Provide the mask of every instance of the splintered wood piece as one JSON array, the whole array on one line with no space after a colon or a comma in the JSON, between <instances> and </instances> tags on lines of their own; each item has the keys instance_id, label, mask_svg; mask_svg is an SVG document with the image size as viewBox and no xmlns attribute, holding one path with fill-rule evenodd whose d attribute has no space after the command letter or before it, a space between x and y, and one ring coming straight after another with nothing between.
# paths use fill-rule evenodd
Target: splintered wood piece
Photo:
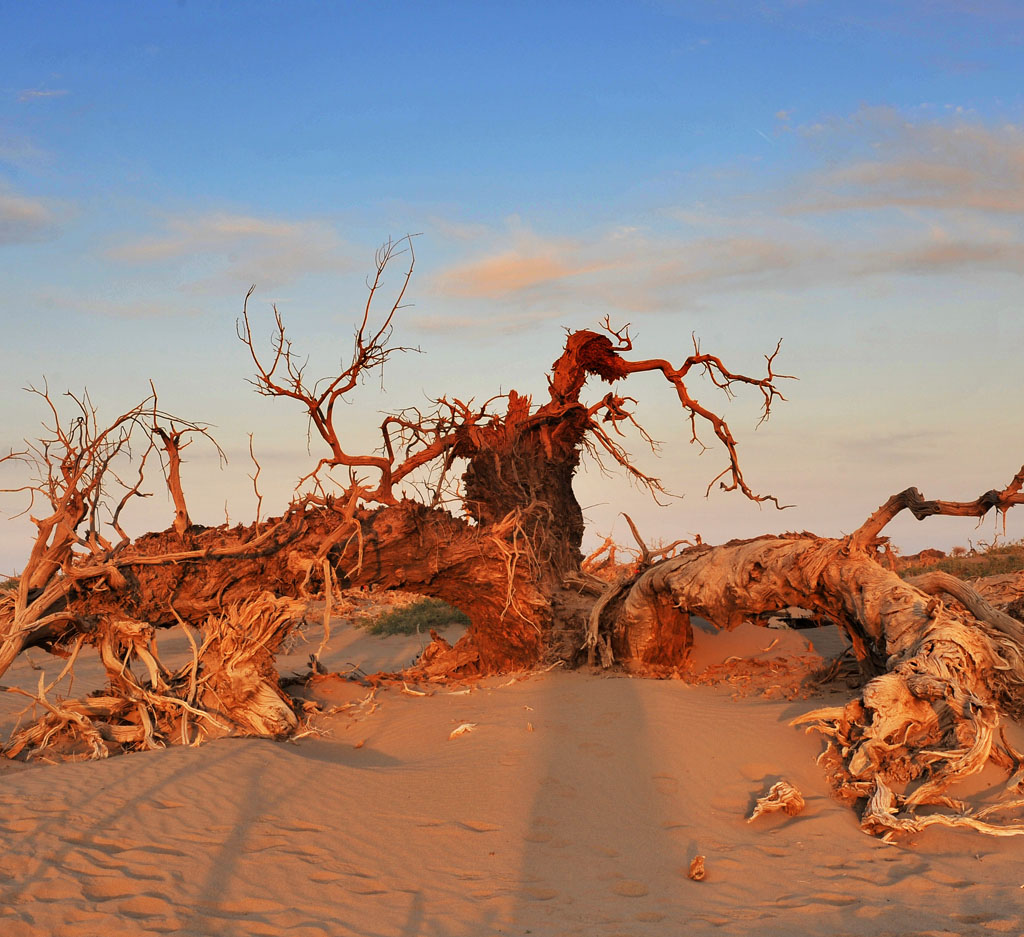
<instances>
[{"instance_id":1,"label":"splintered wood piece","mask_svg":"<svg viewBox=\"0 0 1024 937\"><path fill-rule=\"evenodd\" d=\"M688 878L695 881L702 881L706 878L705 856L697 854L691 862L687 874Z\"/></svg>"},{"instance_id":2,"label":"splintered wood piece","mask_svg":"<svg viewBox=\"0 0 1024 937\"><path fill-rule=\"evenodd\" d=\"M471 731L477 727L477 724L468 722L461 724L452 731L449 736L449 740L452 740Z\"/></svg>"},{"instance_id":3,"label":"splintered wood piece","mask_svg":"<svg viewBox=\"0 0 1024 937\"><path fill-rule=\"evenodd\" d=\"M772 785L767 794L759 798L751 815L747 821L751 822L763 814L773 812L783 811L790 816L794 816L802 811L805 805L804 799L799 790L785 780L781 780Z\"/></svg>"}]
</instances>

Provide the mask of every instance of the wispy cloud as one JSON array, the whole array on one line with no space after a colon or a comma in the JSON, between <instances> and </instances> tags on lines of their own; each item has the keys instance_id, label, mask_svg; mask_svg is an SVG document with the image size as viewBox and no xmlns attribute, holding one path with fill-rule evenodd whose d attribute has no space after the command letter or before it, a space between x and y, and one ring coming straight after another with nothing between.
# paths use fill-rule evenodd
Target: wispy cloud
<instances>
[{"instance_id":1,"label":"wispy cloud","mask_svg":"<svg viewBox=\"0 0 1024 937\"><path fill-rule=\"evenodd\" d=\"M26 102L34 100L66 96L70 92L66 89L23 89L18 94L18 100L21 102Z\"/></svg>"},{"instance_id":2,"label":"wispy cloud","mask_svg":"<svg viewBox=\"0 0 1024 937\"><path fill-rule=\"evenodd\" d=\"M437 278L436 287L439 293L468 298L492 298L505 296L600 269L600 264L584 264L570 257L561 257L557 248L542 253L508 250L495 255L483 257L448 269Z\"/></svg>"},{"instance_id":3,"label":"wispy cloud","mask_svg":"<svg viewBox=\"0 0 1024 937\"><path fill-rule=\"evenodd\" d=\"M0 245L31 242L45 238L53 234L56 229L57 220L54 212L48 204L42 200L25 197L0 188Z\"/></svg>"},{"instance_id":4,"label":"wispy cloud","mask_svg":"<svg viewBox=\"0 0 1024 937\"><path fill-rule=\"evenodd\" d=\"M183 303L170 299L162 302L149 299L134 300L115 297L92 297L64 289L48 289L36 293L33 298L40 308L62 315L68 313L106 319L139 320L172 318L179 319L194 319L203 315L203 310L195 304Z\"/></svg>"},{"instance_id":5,"label":"wispy cloud","mask_svg":"<svg viewBox=\"0 0 1024 937\"><path fill-rule=\"evenodd\" d=\"M813 246L742 235L699 239L661 238L638 226L621 226L583 240L545 239L519 229L512 237L517 246L449 266L436 275L429 286L442 300L491 300L496 308L484 318L477 314L417 317L415 325L430 330L475 324L511 329L562 316L574 305L612 307L627 313L656 311L676 306L702 291L750 288L781 272L810 262L815 253ZM497 244L502 238L491 234Z\"/></svg>"},{"instance_id":6,"label":"wispy cloud","mask_svg":"<svg viewBox=\"0 0 1024 937\"><path fill-rule=\"evenodd\" d=\"M188 280L188 289L203 291L227 282L258 281L264 286L277 287L308 273L348 269L350 252L332 225L320 219L291 220L225 213L211 213L202 215L174 216L165 219L162 232L118 245L106 251L107 259L135 265L185 265L200 257L206 267L214 266L214 272Z\"/></svg>"},{"instance_id":7,"label":"wispy cloud","mask_svg":"<svg viewBox=\"0 0 1024 937\"><path fill-rule=\"evenodd\" d=\"M990 125L951 111L941 120L928 115L910 117L886 108L865 108L847 117L804 127L798 137L828 168L802 171L739 201L719 200L710 213L704 205L676 206L640 223L629 217L604 230L562 237L540 236L516 218L502 230L474 231L474 254L454 261L434 275L427 287L451 310L449 315L430 314L415 321L419 327L433 330L453 325L511 329L570 314L575 307L629 314L698 308L710 295L756 289L803 289L855 282L866 277L931 277L997 271L1019 275L1024 268L1024 129L1013 124ZM488 299L489 313L463 313L460 302ZM459 255L466 243L453 234L449 240Z\"/></svg>"},{"instance_id":8,"label":"wispy cloud","mask_svg":"<svg viewBox=\"0 0 1024 937\"><path fill-rule=\"evenodd\" d=\"M854 145L858 154L853 160L805 179L807 195L792 206L797 211L847 211L855 209L914 208L975 211L1002 214L1024 214L1024 128L1010 123L992 127L958 117L951 122L936 120L914 121L889 108L865 108L844 120L804 128L805 135L829 149L837 144Z\"/></svg>"},{"instance_id":9,"label":"wispy cloud","mask_svg":"<svg viewBox=\"0 0 1024 937\"><path fill-rule=\"evenodd\" d=\"M130 262L146 262L185 256L200 249L217 248L247 240L270 242L290 241L309 233L309 223L279 221L241 215L213 214L197 217L174 217L167 219L163 236L148 237L110 249L106 255L112 259Z\"/></svg>"},{"instance_id":10,"label":"wispy cloud","mask_svg":"<svg viewBox=\"0 0 1024 937\"><path fill-rule=\"evenodd\" d=\"M48 163L51 159L50 155L36 145L28 138L18 133L14 133L4 127L0 127L0 164L6 164L20 168L33 167Z\"/></svg>"},{"instance_id":11,"label":"wispy cloud","mask_svg":"<svg viewBox=\"0 0 1024 937\"><path fill-rule=\"evenodd\" d=\"M951 431L904 429L898 432L883 434L875 427L870 431L830 432L823 438L819 437L818 443L833 447L845 462L866 464L871 466L894 465L941 456L942 452L947 450L954 435Z\"/></svg>"},{"instance_id":12,"label":"wispy cloud","mask_svg":"<svg viewBox=\"0 0 1024 937\"><path fill-rule=\"evenodd\" d=\"M879 251L861 257L854 272L863 274L896 273L927 274L949 273L955 270L986 268L1019 274L1024 268L1024 244L991 242L945 242L926 245L916 245L903 249Z\"/></svg>"}]
</instances>

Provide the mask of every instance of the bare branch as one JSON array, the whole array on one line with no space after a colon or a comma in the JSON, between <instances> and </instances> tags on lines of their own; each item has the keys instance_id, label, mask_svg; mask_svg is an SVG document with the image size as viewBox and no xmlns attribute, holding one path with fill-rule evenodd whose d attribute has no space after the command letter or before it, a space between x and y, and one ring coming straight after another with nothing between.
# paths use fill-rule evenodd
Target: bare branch
<instances>
[{"instance_id":1,"label":"bare branch","mask_svg":"<svg viewBox=\"0 0 1024 937\"><path fill-rule=\"evenodd\" d=\"M905 509L909 510L918 521L936 515L982 518L994 508L1003 514L1004 533L1006 513L1011 507L1024 503L1024 465L1004 489L987 491L970 502L955 502L939 500L926 500L917 488L909 488L892 496L871 515L866 522L851 535L851 543L860 548L868 548L876 543L882 531L892 519Z\"/></svg>"},{"instance_id":2,"label":"bare branch","mask_svg":"<svg viewBox=\"0 0 1024 937\"><path fill-rule=\"evenodd\" d=\"M249 476L253 483L254 492L257 500L256 517L255 523L257 533L259 532L259 528L261 516L261 510L263 497L258 488L258 479L261 472L261 466L255 456L253 448L253 433L248 433L249 445L249 452L251 459L255 466L255 473Z\"/></svg>"},{"instance_id":3,"label":"bare branch","mask_svg":"<svg viewBox=\"0 0 1024 937\"><path fill-rule=\"evenodd\" d=\"M265 361L257 350L247 305L254 288L249 289L243 304L242 317L236 325L237 336L246 345L257 371L253 385L264 396L290 398L299 402L305 410L311 426L328 446L329 454L320 458L312 470L299 479L296 490L311 482L314 492L323 492L322 473L336 467L372 469L380 474L376 487L360 485L365 500L388 504L397 503L394 494L393 457L349 454L343 447L336 422L336 407L370 372L381 370L392 354L416 349L390 344L395 314L404 307L404 300L415 264L412 234L396 241L389 240L377 251L375 274L368 283L368 297L355 335L350 363L335 376L308 383L304 376L306 361L300 363L286 334L282 318L275 306L270 360ZM373 323L373 310L388 264L406 253L408 262L395 299L390 308L378 323ZM398 474L408 474L415 465Z\"/></svg>"}]
</instances>

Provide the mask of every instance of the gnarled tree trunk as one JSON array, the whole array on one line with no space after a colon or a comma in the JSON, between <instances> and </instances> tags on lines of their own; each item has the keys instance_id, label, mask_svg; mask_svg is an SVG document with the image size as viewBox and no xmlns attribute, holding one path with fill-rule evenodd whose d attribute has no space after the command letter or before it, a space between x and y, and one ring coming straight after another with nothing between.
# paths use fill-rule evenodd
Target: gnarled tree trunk
<instances>
[{"instance_id":1,"label":"gnarled tree trunk","mask_svg":"<svg viewBox=\"0 0 1024 937\"><path fill-rule=\"evenodd\" d=\"M914 489L894 497L852 536L837 540L794 534L692 549L645 571L607 603L598 624L620 660L651 673L684 663L692 640L690 615L699 615L723 630L790 606L801 606L845 631L869 679L859 696L843 707L816 710L798 720L827 735L830 778L839 797L866 801L861 824L867 832L888 836L933 825L962 826L997 835L1024 834L1024 821L990 819L1000 811L1024 808L1024 761L1000 732L1004 718L1024 714L1024 624L995 609L966 584L938 572L908 583L878 561L880 529L904 506L922 518L934 514L974 515L1020 503L1024 468L1007 487L967 503L925 502ZM949 788L956 782L982 770L989 761L1008 771L1010 797L977 812L950 800ZM955 812L916 813L924 807L956 807ZM956 605L941 601L940 594L958 600Z\"/></svg>"}]
</instances>

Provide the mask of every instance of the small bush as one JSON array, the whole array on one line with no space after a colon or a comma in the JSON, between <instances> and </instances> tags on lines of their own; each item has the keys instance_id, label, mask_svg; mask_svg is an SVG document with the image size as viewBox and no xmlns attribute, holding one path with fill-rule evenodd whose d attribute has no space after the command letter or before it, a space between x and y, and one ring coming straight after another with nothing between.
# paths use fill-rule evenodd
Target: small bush
<instances>
[{"instance_id":1,"label":"small bush","mask_svg":"<svg viewBox=\"0 0 1024 937\"><path fill-rule=\"evenodd\" d=\"M15 577L16 578L8 578L0 581L0 591L16 591L19 585L19 579Z\"/></svg>"},{"instance_id":2,"label":"small bush","mask_svg":"<svg viewBox=\"0 0 1024 937\"><path fill-rule=\"evenodd\" d=\"M1016 572L1024 568L1024 543L1013 542L1007 544L991 547L984 552L971 555L958 555L955 547L953 551L954 555L930 565L914 566L907 567L900 572L901 577L907 578L933 570L943 571L962 579L967 579Z\"/></svg>"},{"instance_id":3,"label":"small bush","mask_svg":"<svg viewBox=\"0 0 1024 937\"><path fill-rule=\"evenodd\" d=\"M373 635L409 635L428 632L432 628L442 628L452 625L469 625L469 618L462 612L439 599L425 598L412 604L389 611L368 624L367 629Z\"/></svg>"}]
</instances>

